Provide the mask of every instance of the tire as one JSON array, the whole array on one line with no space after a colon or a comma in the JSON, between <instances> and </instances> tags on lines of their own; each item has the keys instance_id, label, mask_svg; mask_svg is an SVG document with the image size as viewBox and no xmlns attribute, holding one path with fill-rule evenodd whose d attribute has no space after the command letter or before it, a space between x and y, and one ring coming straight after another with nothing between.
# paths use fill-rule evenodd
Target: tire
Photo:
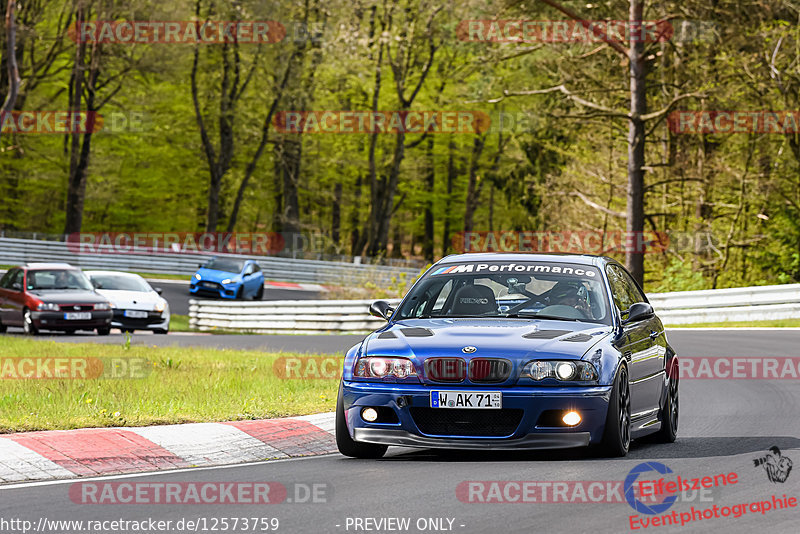
<instances>
[{"instance_id":1,"label":"tire","mask_svg":"<svg viewBox=\"0 0 800 534\"><path fill-rule=\"evenodd\" d=\"M109 335L110 333L111 328L109 327L102 327L96 329L98 335L103 336Z\"/></svg>"},{"instance_id":2,"label":"tire","mask_svg":"<svg viewBox=\"0 0 800 534\"><path fill-rule=\"evenodd\" d=\"M4 333L7 331L7 327L2 323L2 319L0 316L0 333Z\"/></svg>"},{"instance_id":3,"label":"tire","mask_svg":"<svg viewBox=\"0 0 800 534\"><path fill-rule=\"evenodd\" d=\"M676 441L678 428L679 414L679 380L677 362L675 361L671 367L672 371L668 375L670 379L667 394L667 398L661 416L661 428L654 436L654 440L661 443L672 443Z\"/></svg>"},{"instance_id":4,"label":"tire","mask_svg":"<svg viewBox=\"0 0 800 534\"><path fill-rule=\"evenodd\" d=\"M242 300L243 298L243 286L240 286L237 291L235 295L235 300Z\"/></svg>"},{"instance_id":5,"label":"tire","mask_svg":"<svg viewBox=\"0 0 800 534\"><path fill-rule=\"evenodd\" d=\"M384 455L388 448L386 445L382 445L356 442L351 437L345 421L342 384L340 383L338 396L337 400L335 434L337 446L340 453L345 456L363 459L375 459L380 458Z\"/></svg>"},{"instance_id":6,"label":"tire","mask_svg":"<svg viewBox=\"0 0 800 534\"><path fill-rule=\"evenodd\" d=\"M76 331L77 330L71 329L67 330L65 330L64 333L66 335L74 335Z\"/></svg>"},{"instance_id":7,"label":"tire","mask_svg":"<svg viewBox=\"0 0 800 534\"><path fill-rule=\"evenodd\" d=\"M627 455L630 445L631 437L630 392L627 367L621 364L616 376L609 404L603 438L600 448L600 453L606 457L623 457Z\"/></svg>"},{"instance_id":8,"label":"tire","mask_svg":"<svg viewBox=\"0 0 800 534\"><path fill-rule=\"evenodd\" d=\"M156 329L152 332L154 332L154 334L164 335L168 333L168 330L166 329Z\"/></svg>"},{"instance_id":9,"label":"tire","mask_svg":"<svg viewBox=\"0 0 800 534\"><path fill-rule=\"evenodd\" d=\"M27 308L23 310L23 330L26 335L34 336L38 334L38 330L33 323L31 313Z\"/></svg>"},{"instance_id":10,"label":"tire","mask_svg":"<svg viewBox=\"0 0 800 534\"><path fill-rule=\"evenodd\" d=\"M261 301L263 298L264 289L263 282L258 289L255 295L254 300Z\"/></svg>"}]
</instances>

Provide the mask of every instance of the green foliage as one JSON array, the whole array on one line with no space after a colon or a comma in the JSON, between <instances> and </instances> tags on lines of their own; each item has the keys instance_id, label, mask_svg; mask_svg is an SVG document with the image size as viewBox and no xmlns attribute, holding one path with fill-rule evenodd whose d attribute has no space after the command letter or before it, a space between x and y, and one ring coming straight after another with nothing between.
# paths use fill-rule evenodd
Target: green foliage
<instances>
[{"instance_id":1,"label":"green foliage","mask_svg":"<svg viewBox=\"0 0 800 534\"><path fill-rule=\"evenodd\" d=\"M380 68L379 110L392 111L403 107L397 93L398 75L406 74L405 95L421 80L430 42L422 30L435 11L431 32L435 55L411 110L477 111L488 114L494 122L487 133L434 134L431 150L418 134L408 134L391 219L389 257L423 258L423 243L433 239L435 259L448 251L450 237L463 230L471 165L479 194L474 219L474 231L625 231L629 89L627 62L604 43L524 43L468 42L457 37L461 21L484 19L560 20L564 16L541 2L501 4L475 0L439 3L426 0L294 2L245 0L231 4L201 0L201 14L215 20L278 20L287 28L287 37L277 44L240 44L241 77L253 67L252 76L234 112L233 158L221 186L222 230L229 219L236 194L261 137L263 122L290 58L300 55L277 109L290 112L300 102L305 110L370 110ZM795 14L781 2L743 1L714 3L671 0L645 3L648 20L680 15L696 30L695 37L647 44L647 111L664 113L648 121L645 211L647 230L711 236L712 245L646 255L646 290L665 291L800 281L800 142L797 134L680 135L669 130L665 113L676 110L800 110L799 31ZM190 44L110 44L102 48L102 78L123 81L101 110L107 125L117 125L93 135L83 222L83 231L199 231L205 226L210 178L191 95L190 77L195 48ZM363 134L283 134L272 127L266 148L245 191L236 231L279 231L286 211L287 183L296 185L300 230L327 236L326 253L362 255L351 243L364 234L372 202L369 171L370 136ZM0 144L0 230L59 233L63 229L69 158L68 144L60 135L1 135ZM28 24L19 32L20 69L24 82L18 110L67 110L75 43L57 31L61 11L74 9L72 0L22 4ZM219 44L198 47L198 102L214 145L219 142L223 49ZM192 20L195 0L118 2L100 0L91 8L122 20ZM570 7L588 20L626 20L628 3L586 3ZM394 134L379 134L375 141L375 181L388 180L396 143ZM301 148L297 176L279 176L280 145L299 141ZM361 288L388 298L402 295L412 281L399 279L386 289L364 280ZM418 53L401 71L390 68L403 49ZM141 119L141 125L120 127L122 117ZM426 210L433 216L433 234L426 236ZM316 35L311 40L300 38L303 23ZM499 129L500 117L513 118L514 127ZM486 144L474 162L476 140ZM6 94L5 73L0 78L0 93ZM576 99L554 89L562 84ZM33 72L49 56L53 62Z\"/></svg>"}]
</instances>

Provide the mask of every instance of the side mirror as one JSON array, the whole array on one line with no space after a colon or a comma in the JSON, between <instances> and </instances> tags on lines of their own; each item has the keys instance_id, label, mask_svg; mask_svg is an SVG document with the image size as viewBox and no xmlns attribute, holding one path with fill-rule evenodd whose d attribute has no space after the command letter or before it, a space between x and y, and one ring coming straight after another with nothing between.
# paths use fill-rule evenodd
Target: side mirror
<instances>
[{"instance_id":1,"label":"side mirror","mask_svg":"<svg viewBox=\"0 0 800 534\"><path fill-rule=\"evenodd\" d=\"M631 305L628 311L628 315L627 319L623 320L621 324L627 324L639 321L651 317L655 314L654 310L651 304L643 302L639 302Z\"/></svg>"},{"instance_id":2,"label":"side mirror","mask_svg":"<svg viewBox=\"0 0 800 534\"><path fill-rule=\"evenodd\" d=\"M155 287L154 290L158 295L162 295L163 291L163 289L159 287Z\"/></svg>"},{"instance_id":3,"label":"side mirror","mask_svg":"<svg viewBox=\"0 0 800 534\"><path fill-rule=\"evenodd\" d=\"M369 308L369 313L374 316L382 318L388 321L394 311L394 309L385 301L380 300L372 303Z\"/></svg>"},{"instance_id":4,"label":"side mirror","mask_svg":"<svg viewBox=\"0 0 800 534\"><path fill-rule=\"evenodd\" d=\"M198 264L198 268L203 268L204 264Z\"/></svg>"},{"instance_id":5,"label":"side mirror","mask_svg":"<svg viewBox=\"0 0 800 534\"><path fill-rule=\"evenodd\" d=\"M17 291L22 291L22 286L19 282L15 282L11 285L11 289Z\"/></svg>"},{"instance_id":6,"label":"side mirror","mask_svg":"<svg viewBox=\"0 0 800 534\"><path fill-rule=\"evenodd\" d=\"M102 288L102 283L99 281L95 280L91 280L91 282L92 284L95 289L99 289Z\"/></svg>"}]
</instances>

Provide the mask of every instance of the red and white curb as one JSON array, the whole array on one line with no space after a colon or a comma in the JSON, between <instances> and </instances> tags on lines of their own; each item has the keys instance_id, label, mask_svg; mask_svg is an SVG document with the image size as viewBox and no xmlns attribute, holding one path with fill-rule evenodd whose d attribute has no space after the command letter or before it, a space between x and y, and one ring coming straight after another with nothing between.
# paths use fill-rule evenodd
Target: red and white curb
<instances>
[{"instance_id":1,"label":"red and white curb","mask_svg":"<svg viewBox=\"0 0 800 534\"><path fill-rule=\"evenodd\" d=\"M290 418L140 427L84 429L17 433L0 436L0 482L7 483L155 471L189 467L224 465L331 453L337 451L333 436L335 415L332 413Z\"/></svg>"}]
</instances>

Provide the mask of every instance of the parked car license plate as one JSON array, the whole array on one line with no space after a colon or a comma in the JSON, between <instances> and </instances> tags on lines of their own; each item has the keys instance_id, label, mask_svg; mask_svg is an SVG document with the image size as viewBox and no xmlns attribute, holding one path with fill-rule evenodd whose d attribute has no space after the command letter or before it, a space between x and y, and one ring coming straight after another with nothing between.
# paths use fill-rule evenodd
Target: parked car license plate
<instances>
[{"instance_id":1,"label":"parked car license plate","mask_svg":"<svg viewBox=\"0 0 800 534\"><path fill-rule=\"evenodd\" d=\"M502 392L491 392L483 391L479 392L469 391L431 391L430 396L430 406L433 408L455 408L488 409L502 409Z\"/></svg>"},{"instance_id":2,"label":"parked car license plate","mask_svg":"<svg viewBox=\"0 0 800 534\"><path fill-rule=\"evenodd\" d=\"M133 310L125 310L123 314L125 316L123 317L132 318L147 318L149 312L145 311Z\"/></svg>"},{"instance_id":3,"label":"parked car license plate","mask_svg":"<svg viewBox=\"0 0 800 534\"><path fill-rule=\"evenodd\" d=\"M64 320L91 320L92 316L91 312L68 312L64 314Z\"/></svg>"}]
</instances>

